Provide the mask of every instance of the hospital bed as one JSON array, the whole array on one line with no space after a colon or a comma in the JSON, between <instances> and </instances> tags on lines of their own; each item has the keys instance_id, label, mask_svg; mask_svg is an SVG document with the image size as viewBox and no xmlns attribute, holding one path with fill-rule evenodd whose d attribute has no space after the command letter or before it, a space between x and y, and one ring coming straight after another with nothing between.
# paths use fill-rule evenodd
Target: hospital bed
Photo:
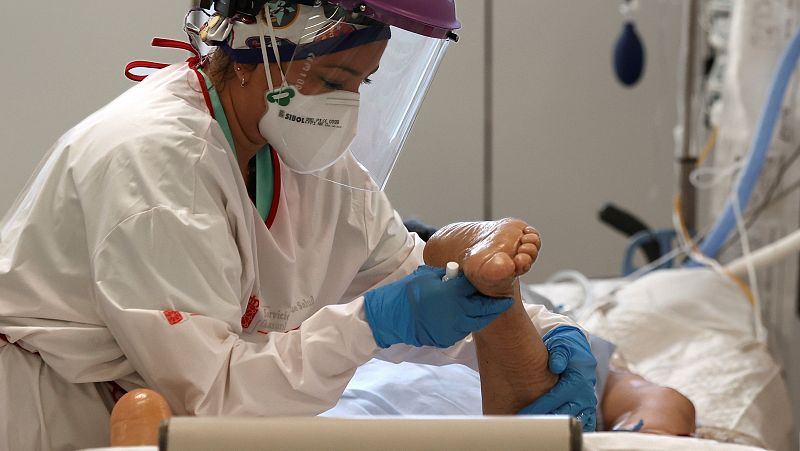
<instances>
[{"instance_id":1,"label":"hospital bed","mask_svg":"<svg viewBox=\"0 0 800 451\"><path fill-rule=\"evenodd\" d=\"M756 449L795 450L791 435L791 417L787 391L779 367L756 336L751 305L738 287L727 278L709 269L659 270L633 282L622 279L594 281L589 284L561 283L525 286L523 297L530 299L545 297L575 318L590 332L617 344L616 364L621 365L655 383L676 389L692 400L697 409L697 437L672 437L620 432L583 434L584 450L638 449L643 450L695 449L700 450L735 449ZM465 380L471 370L465 367L442 369L407 363L396 365L374 361L359 370L345 395L363 398L364 402L340 411L334 409L333 414L403 414L417 408L430 413L480 414L480 394L476 384ZM423 378L441 378L441 384L426 382L425 392L409 393L405 387L418 383Z\"/></svg>"},{"instance_id":2,"label":"hospital bed","mask_svg":"<svg viewBox=\"0 0 800 451\"><path fill-rule=\"evenodd\" d=\"M452 375L472 371L459 365L438 368L409 363L394 364L374 361L360 368L344 395L363 398L365 405L378 406L377 411L367 408L354 412L332 411L327 414L340 418L249 419L175 418L162 428L162 450L219 449L218 443L236 444L236 449L248 450L247 443L285 443L287 449L341 449L487 449L582 449L592 451L629 449L644 450L792 450L791 419L787 392L778 366L756 337L751 306L736 284L709 269L659 270L633 282L622 279L593 281L589 284L561 283L523 286L523 297L533 301L544 297L579 321L588 331L614 342L618 348L617 363L655 383L677 389L692 400L696 408L698 429L695 437L674 437L625 432L579 433L574 424L559 418L480 417L480 391L469 387L471 381ZM410 394L402 388L411 386L426 377L425 393ZM418 417L422 413L474 414L470 417ZM403 415L414 410L415 416ZM198 448L201 443L211 447Z\"/></svg>"},{"instance_id":3,"label":"hospital bed","mask_svg":"<svg viewBox=\"0 0 800 451\"><path fill-rule=\"evenodd\" d=\"M614 342L628 369L655 383L676 389L693 401L697 413L697 436L725 443L739 443L771 449L790 451L796 449L788 394L779 366L770 355L765 344L758 340L752 306L739 287L729 279L709 269L658 270L633 282L622 280L592 282L593 302L573 311L572 315L590 332ZM565 305L575 305L585 298L584 287L573 284L528 286L527 288Z\"/></svg>"}]
</instances>

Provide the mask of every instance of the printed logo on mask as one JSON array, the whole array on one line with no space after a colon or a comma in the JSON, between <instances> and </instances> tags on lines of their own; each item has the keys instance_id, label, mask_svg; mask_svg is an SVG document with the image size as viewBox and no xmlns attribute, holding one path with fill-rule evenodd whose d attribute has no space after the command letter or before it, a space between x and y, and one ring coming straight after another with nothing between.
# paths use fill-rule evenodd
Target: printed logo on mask
<instances>
[{"instance_id":1,"label":"printed logo on mask","mask_svg":"<svg viewBox=\"0 0 800 451\"><path fill-rule=\"evenodd\" d=\"M341 128L341 121L337 119L319 118L298 116L294 114L288 113L283 110L279 110L278 117L288 121L303 124L332 128Z\"/></svg>"},{"instance_id":2,"label":"printed logo on mask","mask_svg":"<svg viewBox=\"0 0 800 451\"><path fill-rule=\"evenodd\" d=\"M282 88L279 88L272 91L267 94L266 98L269 103L277 104L284 107L289 105L292 98L294 98L296 94L294 90L290 87L286 87Z\"/></svg>"}]
</instances>

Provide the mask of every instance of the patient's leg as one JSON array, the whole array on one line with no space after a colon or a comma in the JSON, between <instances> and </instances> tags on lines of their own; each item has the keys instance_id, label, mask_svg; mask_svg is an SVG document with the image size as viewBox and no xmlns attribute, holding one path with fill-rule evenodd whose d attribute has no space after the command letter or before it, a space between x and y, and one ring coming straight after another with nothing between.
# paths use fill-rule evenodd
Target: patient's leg
<instances>
[{"instance_id":1,"label":"patient's leg","mask_svg":"<svg viewBox=\"0 0 800 451\"><path fill-rule=\"evenodd\" d=\"M497 297L514 297L514 305L484 329L473 334L479 365L484 414L515 414L552 388L558 380L548 369L548 354L539 335L523 307L517 277L528 271L538 255L540 240L537 232L523 221L515 219L507 219L502 221L453 224L440 230L427 243L424 254L425 264L441 267L451 260L460 263L467 278L484 294Z\"/></svg>"},{"instance_id":2,"label":"patient's leg","mask_svg":"<svg viewBox=\"0 0 800 451\"><path fill-rule=\"evenodd\" d=\"M676 390L654 384L635 374L611 367L600 405L606 428L632 429L642 419L643 425L639 432L673 435L687 436L695 432L695 409L691 401Z\"/></svg>"},{"instance_id":3,"label":"patient's leg","mask_svg":"<svg viewBox=\"0 0 800 451\"><path fill-rule=\"evenodd\" d=\"M513 306L485 328L473 334L475 341L480 374L483 410L485 415L515 414L554 387L559 379L548 370L548 353L538 333L523 307L518 285L516 283Z\"/></svg>"}]
</instances>

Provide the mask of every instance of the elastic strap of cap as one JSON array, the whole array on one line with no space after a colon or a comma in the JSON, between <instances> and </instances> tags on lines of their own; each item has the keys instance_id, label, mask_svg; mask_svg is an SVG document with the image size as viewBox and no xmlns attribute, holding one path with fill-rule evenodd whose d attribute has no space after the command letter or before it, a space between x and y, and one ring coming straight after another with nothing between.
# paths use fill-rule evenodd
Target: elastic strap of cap
<instances>
[{"instance_id":1,"label":"elastic strap of cap","mask_svg":"<svg viewBox=\"0 0 800 451\"><path fill-rule=\"evenodd\" d=\"M268 4L264 7L266 23L273 51L282 80L282 86L287 86L286 78L281 66L281 61L274 29L272 25L272 19ZM269 60L267 52L266 42L264 38L265 26L260 14L258 17L259 33L259 37L264 66L270 91L275 90L269 67Z\"/></svg>"}]
</instances>

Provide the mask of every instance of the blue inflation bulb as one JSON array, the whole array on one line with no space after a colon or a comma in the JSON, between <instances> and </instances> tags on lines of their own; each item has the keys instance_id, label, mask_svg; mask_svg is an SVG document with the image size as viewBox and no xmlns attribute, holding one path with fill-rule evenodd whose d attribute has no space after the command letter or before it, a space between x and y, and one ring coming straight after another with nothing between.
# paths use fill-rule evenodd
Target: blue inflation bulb
<instances>
[{"instance_id":1,"label":"blue inflation bulb","mask_svg":"<svg viewBox=\"0 0 800 451\"><path fill-rule=\"evenodd\" d=\"M636 84L640 79L644 71L645 59L645 51L640 38L636 30L635 24L631 21L626 21L615 46L613 58L614 68L618 80L624 85L630 87Z\"/></svg>"}]
</instances>

